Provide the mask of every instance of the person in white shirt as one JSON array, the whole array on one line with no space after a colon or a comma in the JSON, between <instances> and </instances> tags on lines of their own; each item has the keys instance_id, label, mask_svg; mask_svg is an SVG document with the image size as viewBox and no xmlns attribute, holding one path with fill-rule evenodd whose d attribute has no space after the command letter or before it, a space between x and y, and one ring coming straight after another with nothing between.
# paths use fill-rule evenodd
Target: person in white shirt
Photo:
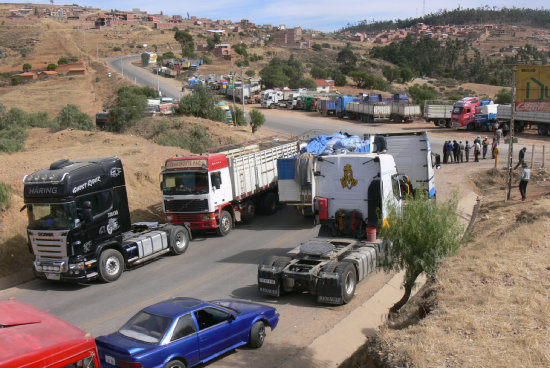
<instances>
[{"instance_id":1,"label":"person in white shirt","mask_svg":"<svg viewBox=\"0 0 550 368\"><path fill-rule=\"evenodd\" d=\"M522 173L519 179L520 183L519 184L519 189L522 199L522 201L525 201L526 197L526 190L528 183L530 179L531 171L528 165L525 161L522 162L522 166L523 168Z\"/></svg>"}]
</instances>

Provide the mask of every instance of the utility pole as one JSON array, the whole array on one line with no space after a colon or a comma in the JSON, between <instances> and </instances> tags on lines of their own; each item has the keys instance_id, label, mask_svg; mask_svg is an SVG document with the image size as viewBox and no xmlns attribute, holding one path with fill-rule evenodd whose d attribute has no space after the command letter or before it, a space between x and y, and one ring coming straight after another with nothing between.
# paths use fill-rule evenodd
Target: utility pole
<instances>
[{"instance_id":1,"label":"utility pole","mask_svg":"<svg viewBox=\"0 0 550 368\"><path fill-rule=\"evenodd\" d=\"M507 171L508 169L507 186L506 201L511 199L512 178L512 174L513 169L512 165L513 155L513 150L515 114L515 101L516 79L516 66L514 66L513 74L512 91L511 116L510 121L510 125L509 129L510 135L508 158L508 164Z\"/></svg>"},{"instance_id":2,"label":"utility pole","mask_svg":"<svg viewBox=\"0 0 550 368\"><path fill-rule=\"evenodd\" d=\"M157 64L156 68L157 74L157 90L159 93L160 94L159 78L159 69Z\"/></svg>"},{"instance_id":3,"label":"utility pole","mask_svg":"<svg viewBox=\"0 0 550 368\"><path fill-rule=\"evenodd\" d=\"M245 113L245 108L244 91L245 86L244 79L244 66L241 65L241 78L242 82L241 87L242 91L241 95L242 99L243 111L243 116Z\"/></svg>"},{"instance_id":4,"label":"utility pole","mask_svg":"<svg viewBox=\"0 0 550 368\"><path fill-rule=\"evenodd\" d=\"M122 77L124 77L124 67L123 58L120 59L120 60L122 72Z\"/></svg>"}]
</instances>

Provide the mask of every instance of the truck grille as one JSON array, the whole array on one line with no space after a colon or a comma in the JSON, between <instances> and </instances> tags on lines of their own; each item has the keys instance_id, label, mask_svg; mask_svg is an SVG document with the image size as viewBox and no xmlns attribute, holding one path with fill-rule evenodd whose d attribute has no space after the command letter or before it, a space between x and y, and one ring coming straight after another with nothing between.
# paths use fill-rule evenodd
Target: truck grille
<instances>
[{"instance_id":1,"label":"truck grille","mask_svg":"<svg viewBox=\"0 0 550 368\"><path fill-rule=\"evenodd\" d=\"M164 203L164 207L166 212L204 212L208 211L208 199L194 199L192 200L173 200L169 201L165 200Z\"/></svg>"},{"instance_id":2,"label":"truck grille","mask_svg":"<svg viewBox=\"0 0 550 368\"><path fill-rule=\"evenodd\" d=\"M67 245L66 247L68 230L50 230L46 231L42 230L28 230L28 233L32 248L33 248L33 252L37 259L41 259L62 260L67 259Z\"/></svg>"}]
</instances>

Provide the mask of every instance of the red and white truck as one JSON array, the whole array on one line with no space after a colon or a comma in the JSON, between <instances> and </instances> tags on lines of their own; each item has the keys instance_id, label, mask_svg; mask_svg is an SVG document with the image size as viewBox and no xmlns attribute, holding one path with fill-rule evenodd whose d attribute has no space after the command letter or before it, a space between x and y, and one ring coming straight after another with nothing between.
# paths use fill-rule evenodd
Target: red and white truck
<instances>
[{"instance_id":1,"label":"red and white truck","mask_svg":"<svg viewBox=\"0 0 550 368\"><path fill-rule=\"evenodd\" d=\"M475 130L475 119L476 107L480 106L481 102L479 97L465 97L454 104L451 116L451 124L453 128L458 129L462 129Z\"/></svg>"},{"instance_id":2,"label":"red and white truck","mask_svg":"<svg viewBox=\"0 0 550 368\"><path fill-rule=\"evenodd\" d=\"M162 169L161 189L163 193L163 206L166 222L174 224L189 223L191 230L217 230L219 235L224 236L228 234L236 222L251 220L258 207L265 214L275 213L278 201L277 182L277 159L295 156L299 149L299 141L286 142L288 143L273 142L267 144L256 144L223 152L195 155L175 156L167 159Z\"/></svg>"},{"instance_id":3,"label":"red and white truck","mask_svg":"<svg viewBox=\"0 0 550 368\"><path fill-rule=\"evenodd\" d=\"M90 334L71 324L55 316L26 303L15 300L0 301L0 367L32 368L36 367L59 368L74 367L99 368L100 364L95 340Z\"/></svg>"}]
</instances>

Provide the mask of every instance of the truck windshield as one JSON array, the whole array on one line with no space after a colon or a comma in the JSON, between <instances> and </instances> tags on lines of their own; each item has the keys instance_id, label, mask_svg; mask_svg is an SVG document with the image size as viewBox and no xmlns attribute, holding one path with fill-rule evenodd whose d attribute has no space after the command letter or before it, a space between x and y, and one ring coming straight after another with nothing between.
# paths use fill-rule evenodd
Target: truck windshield
<instances>
[{"instance_id":1,"label":"truck windshield","mask_svg":"<svg viewBox=\"0 0 550 368\"><path fill-rule=\"evenodd\" d=\"M208 194L208 173L204 171L202 172L189 172L169 173L163 175L162 189L164 194L170 195L185 194Z\"/></svg>"},{"instance_id":2,"label":"truck windshield","mask_svg":"<svg viewBox=\"0 0 550 368\"><path fill-rule=\"evenodd\" d=\"M461 114L463 111L463 107L453 107L452 113L455 114Z\"/></svg>"},{"instance_id":3,"label":"truck windshield","mask_svg":"<svg viewBox=\"0 0 550 368\"><path fill-rule=\"evenodd\" d=\"M29 222L29 228L34 229L71 229L75 227L75 205L73 201L68 203L32 204L27 204L27 210Z\"/></svg>"}]
</instances>

